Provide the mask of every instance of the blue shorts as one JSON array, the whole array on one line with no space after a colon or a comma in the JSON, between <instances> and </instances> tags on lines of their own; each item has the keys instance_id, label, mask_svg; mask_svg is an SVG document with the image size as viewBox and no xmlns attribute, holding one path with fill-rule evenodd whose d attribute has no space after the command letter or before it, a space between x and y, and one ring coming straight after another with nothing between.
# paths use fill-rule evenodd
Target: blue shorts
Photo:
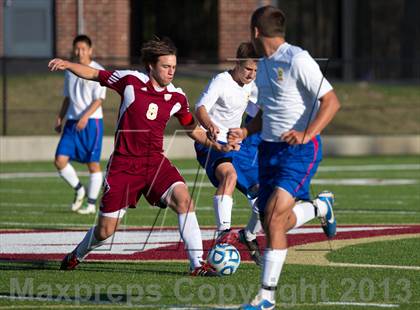
<instances>
[{"instance_id":1,"label":"blue shorts","mask_svg":"<svg viewBox=\"0 0 420 310\"><path fill-rule=\"evenodd\" d=\"M69 156L70 159L81 163L99 162L102 148L103 126L103 119L89 119L87 125L83 130L79 131L76 130L76 125L79 120L67 120L63 130L63 133L59 142L55 155L56 157L60 155Z\"/></svg>"},{"instance_id":2,"label":"blue shorts","mask_svg":"<svg viewBox=\"0 0 420 310\"><path fill-rule=\"evenodd\" d=\"M309 189L311 180L317 170L319 164L322 159L322 145L320 136L318 135L306 144L296 145L291 145L284 143L262 141L259 148L259 165L260 189L258 195L258 207L260 212L264 212L265 207L270 196L277 187L289 192L291 196L297 199L306 200L310 199Z\"/></svg>"},{"instance_id":3,"label":"blue shorts","mask_svg":"<svg viewBox=\"0 0 420 310\"><path fill-rule=\"evenodd\" d=\"M246 194L248 198L253 199L257 197L258 191L252 191L249 189L255 185L259 184L258 173L258 149L259 145L262 141L259 134L253 134L242 141L241 145L240 150L234 153L233 161L233 165L238 175L238 181L239 179L239 175L243 175L247 182L237 182L240 183L245 183L247 187Z\"/></svg>"},{"instance_id":4,"label":"blue shorts","mask_svg":"<svg viewBox=\"0 0 420 310\"><path fill-rule=\"evenodd\" d=\"M258 150L257 145L253 146L250 144L238 151L232 151L227 153L219 152L213 149L208 148L199 143L195 143L196 156L199 163L204 168L209 179L214 186L218 188L219 182L215 175L215 170L220 163L227 162L231 162L237 174L237 183L236 187L249 198L255 198L256 194L250 190L254 185L258 184L258 158L257 154Z\"/></svg>"}]
</instances>

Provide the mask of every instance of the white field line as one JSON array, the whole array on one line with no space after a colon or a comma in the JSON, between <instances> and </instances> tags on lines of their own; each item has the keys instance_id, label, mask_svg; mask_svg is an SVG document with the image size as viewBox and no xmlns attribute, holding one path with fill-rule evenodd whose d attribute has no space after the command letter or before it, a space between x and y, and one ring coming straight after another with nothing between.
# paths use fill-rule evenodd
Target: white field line
<instances>
[{"instance_id":1,"label":"white field line","mask_svg":"<svg viewBox=\"0 0 420 310\"><path fill-rule=\"evenodd\" d=\"M390 179L368 178L354 178L338 179L340 178L334 179L320 179L314 178L316 179L311 180L311 184L322 185L332 185L355 186L382 186L405 185L412 185L420 183L417 179ZM196 187L215 188L210 182L198 182L196 183L187 181L187 186L191 187L195 185Z\"/></svg>"},{"instance_id":2,"label":"white field line","mask_svg":"<svg viewBox=\"0 0 420 310\"><path fill-rule=\"evenodd\" d=\"M394 210L334 210L334 213L340 214L338 213L349 214L392 214L411 215L420 214L420 211L412 211Z\"/></svg>"},{"instance_id":3,"label":"white field line","mask_svg":"<svg viewBox=\"0 0 420 310\"><path fill-rule=\"evenodd\" d=\"M406 185L412 185L420 183L415 179L389 179L367 178L348 178L344 179L313 179L310 184L327 185L332 185L355 186L383 186ZM27 180L33 178L48 178L48 176L36 175L31 174L23 178L21 175L10 176L12 175L4 176L0 176L0 179L14 180L24 179ZM186 181L187 185L191 187L195 186L202 188L213 188L214 186L209 182L199 182L195 183L190 181Z\"/></svg>"},{"instance_id":4,"label":"white field line","mask_svg":"<svg viewBox=\"0 0 420 310\"><path fill-rule=\"evenodd\" d=\"M346 179L313 179L310 184L325 185L333 185L338 186L336 185L351 186L383 186L404 185L408 185L419 184L418 180L414 179L388 179L366 178L350 178Z\"/></svg>"},{"instance_id":5,"label":"white field line","mask_svg":"<svg viewBox=\"0 0 420 310\"><path fill-rule=\"evenodd\" d=\"M0 193L17 194L23 194L40 195L44 195L46 194L46 190L35 189L7 188L0 188ZM63 191L58 190L54 190L48 189L48 194L51 194L62 195Z\"/></svg>"},{"instance_id":6,"label":"white field line","mask_svg":"<svg viewBox=\"0 0 420 310\"><path fill-rule=\"evenodd\" d=\"M34 228L39 226L40 227L75 227L86 228L90 228L96 223L90 224L83 224L61 223L41 223L19 222L10 222L4 221L6 222L0 222L0 225L12 226L21 227L25 227ZM125 229L134 228L149 228L152 226L136 225L119 225L119 231L124 231ZM0 227L1 230L5 227Z\"/></svg>"},{"instance_id":7,"label":"white field line","mask_svg":"<svg viewBox=\"0 0 420 310\"><path fill-rule=\"evenodd\" d=\"M343 210L339 209L334 211L335 213L358 214L356 213L363 214L391 214L412 215L419 214L420 211L390 210L374 210L370 209L348 210ZM28 203L0 202L0 207L6 207L29 208L37 208L42 207L55 208L55 207L59 208L68 207L68 204L50 204ZM244 212L248 213L250 209L248 206L242 206L240 207L234 207L232 212ZM211 206L197 206L197 211L212 211L215 209ZM148 207L149 210L157 210L156 208L152 207ZM6 213L12 213L9 209ZM6 222L0 222L1 224Z\"/></svg>"},{"instance_id":8,"label":"white field line","mask_svg":"<svg viewBox=\"0 0 420 310\"><path fill-rule=\"evenodd\" d=\"M420 170L420 164L391 164L387 165L352 165L330 166L323 166L319 167L318 171L323 172L346 171L382 171L405 170Z\"/></svg>"},{"instance_id":9,"label":"white field line","mask_svg":"<svg viewBox=\"0 0 420 310\"><path fill-rule=\"evenodd\" d=\"M51 204L47 203L43 204L39 203L24 203L4 202L0 202L0 206L7 207L21 207L26 208L24 207L32 208L47 207L52 208L59 207L57 208L65 207L69 208L70 211L69 205L71 204Z\"/></svg>"},{"instance_id":10,"label":"white field line","mask_svg":"<svg viewBox=\"0 0 420 310\"><path fill-rule=\"evenodd\" d=\"M35 296L31 297L21 296L16 296L0 295L0 299L27 301L61 302L66 304L64 305L53 305L49 306L43 305L42 306L30 305L26 306L22 305L17 308L28 308L32 309L37 308L73 308L71 307L80 308L105 308L110 307L133 308L167 309L172 310L188 310L211 309L238 309L239 305L227 305L207 304L184 307L180 305L149 304L135 304L113 303L110 301L87 301L83 299L77 298L66 297L66 300L48 297L39 297ZM290 304L282 303L277 305L285 308L292 307L298 307L305 306L312 307L329 305L334 306L354 306L367 307L390 308L398 308L399 304L373 303L351 302L320 302L318 303L304 303L300 304L296 303ZM0 309L10 309L10 305L6 307L0 307ZM76 303L75 305L70 304L71 302Z\"/></svg>"},{"instance_id":11,"label":"white field line","mask_svg":"<svg viewBox=\"0 0 420 310\"><path fill-rule=\"evenodd\" d=\"M41 203L19 202L0 202L0 207L8 207L31 208L41 208L45 207L50 208L68 208L70 204L62 203ZM420 211L396 210L381 210L373 211L372 209L344 210L335 208L338 212L347 213L366 213L381 212L385 213L406 214L415 214L420 213ZM366 205L394 205L402 205L406 202L399 200L378 200L366 201L362 202ZM243 205L239 206L235 204L234 211L244 211L244 209L248 210L248 205ZM196 204L200 210L214 210L214 208L212 207L201 206ZM143 205L141 207L142 209L146 208L154 209L154 207ZM32 194L29 190L26 194ZM338 201L334 205L339 205Z\"/></svg>"},{"instance_id":12,"label":"white field line","mask_svg":"<svg viewBox=\"0 0 420 310\"><path fill-rule=\"evenodd\" d=\"M40 223L20 222L13 222L3 221L5 222L0 222L0 225L8 226L25 227L40 227L38 226L45 227L61 227L59 226L66 227L75 227L88 228L92 227L92 224L81 224L61 223Z\"/></svg>"},{"instance_id":13,"label":"white field line","mask_svg":"<svg viewBox=\"0 0 420 310\"><path fill-rule=\"evenodd\" d=\"M391 164L389 165L353 165L331 166L323 166L319 167L318 171L321 172L356 171L379 171L420 170L420 164ZM11 173L0 173L0 179L21 178L29 178L58 177L58 172L13 172ZM180 169L181 174L188 175L195 175L198 169L188 168L186 169ZM82 171L77 173L81 176L89 176L89 172ZM199 168L199 173L204 175L205 171L201 168Z\"/></svg>"},{"instance_id":14,"label":"white field line","mask_svg":"<svg viewBox=\"0 0 420 310\"><path fill-rule=\"evenodd\" d=\"M317 304L318 305L325 305L344 306L351 306L370 307L389 308L398 308L399 306L398 304L394 304L376 303L368 303L350 302L322 302Z\"/></svg>"},{"instance_id":15,"label":"white field line","mask_svg":"<svg viewBox=\"0 0 420 310\"><path fill-rule=\"evenodd\" d=\"M396 269L409 270L420 271L420 266L412 266L394 265L390 265L370 264L364 264L346 263L342 263L330 262L329 265L333 267L352 267L365 268L369 268Z\"/></svg>"},{"instance_id":16,"label":"white field line","mask_svg":"<svg viewBox=\"0 0 420 310\"><path fill-rule=\"evenodd\" d=\"M420 170L420 164L391 164L387 165L353 165L331 166L322 166L318 168L318 172L329 172L352 171L379 171L412 170ZM180 170L182 174L196 174L198 169L193 169L182 169ZM200 168L200 173L205 173L203 169Z\"/></svg>"},{"instance_id":17,"label":"white field line","mask_svg":"<svg viewBox=\"0 0 420 310\"><path fill-rule=\"evenodd\" d=\"M89 228L93 226L91 225L95 225L96 221L91 224L63 223L50 223L28 222L16 222L2 221L1 223L0 221L0 226L2 225L6 226L27 227L74 227ZM148 215L147 217L154 218L155 218L155 215ZM120 229L123 229L124 225L119 225ZM136 226L132 225L134 226L126 226L129 227L138 227L140 226ZM141 215L143 216L141 217L146 217L146 216ZM149 226L144 226L147 227L151 227Z\"/></svg>"},{"instance_id":18,"label":"white field line","mask_svg":"<svg viewBox=\"0 0 420 310\"><path fill-rule=\"evenodd\" d=\"M395 195L395 194L391 196L393 197L401 199L413 199L413 195L405 194L401 194ZM358 193L357 197L364 200L368 200L372 198L372 195L367 193ZM346 198L355 196L353 192L344 192L339 195L342 197L346 197ZM419 196L420 198L420 194L419 192ZM415 195L414 198L415 199L416 199ZM376 198L375 200L377 200ZM386 200L388 200L387 198Z\"/></svg>"}]
</instances>

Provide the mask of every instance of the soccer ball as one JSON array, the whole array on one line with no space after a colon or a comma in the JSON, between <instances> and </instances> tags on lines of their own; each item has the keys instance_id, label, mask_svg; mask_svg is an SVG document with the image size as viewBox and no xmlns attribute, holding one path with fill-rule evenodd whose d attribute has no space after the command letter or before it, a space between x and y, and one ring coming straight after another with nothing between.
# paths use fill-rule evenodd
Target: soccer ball
<instances>
[{"instance_id":1,"label":"soccer ball","mask_svg":"<svg viewBox=\"0 0 420 310\"><path fill-rule=\"evenodd\" d=\"M217 244L213 247L209 253L208 258L208 263L210 263L220 275L231 275L236 271L240 264L240 255L237 249L232 245L225 243L221 244Z\"/></svg>"}]
</instances>

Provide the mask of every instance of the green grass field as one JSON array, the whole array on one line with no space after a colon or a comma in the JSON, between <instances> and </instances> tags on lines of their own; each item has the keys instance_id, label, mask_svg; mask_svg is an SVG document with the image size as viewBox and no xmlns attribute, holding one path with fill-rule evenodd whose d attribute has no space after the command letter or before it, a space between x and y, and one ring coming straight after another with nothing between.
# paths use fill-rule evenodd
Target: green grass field
<instances>
[{"instance_id":1,"label":"green grass field","mask_svg":"<svg viewBox=\"0 0 420 310\"><path fill-rule=\"evenodd\" d=\"M254 297L259 285L259 269L252 263L243 263L233 276L209 279L188 277L187 262L143 262L85 262L75 272L60 272L58 261L4 260L0 261L0 309L114 309L128 307L147 309L232 309ZM376 309L381 308L420 309L420 234L392 240L383 239L351 245L340 244L338 239L331 241L326 252L327 264L287 263L283 270L277 295L279 308L304 309ZM336 197L335 211L339 227L350 225L420 225L420 159L416 157L388 157L329 158L324 161L311 189L314 195L322 189L334 190ZM74 195L66 184L55 175L53 164L45 163L2 163L0 167L0 229L7 230L35 229L44 231L86 229L94 224L95 216L82 216L69 211L68 206ZM197 203L197 214L201 227L213 226L212 196L214 189L207 185L208 181L205 175L199 173L199 180L203 177L204 187L194 188L194 198ZM141 200L136 209L129 211L123 222L123 228L146 227L151 225L158 212ZM241 226L246 223L249 213L248 202L237 192L234 197L233 225ZM198 163L193 160L176 160L175 164L187 180L193 184ZM158 225L177 226L176 216L169 210L164 218L160 216ZM302 250L296 255L308 255L315 260L316 254ZM78 171L85 171L84 166L76 165ZM314 220L312 227L318 227L318 222ZM87 178L82 176L82 181L86 183ZM19 296L15 300L10 295Z\"/></svg>"}]
</instances>

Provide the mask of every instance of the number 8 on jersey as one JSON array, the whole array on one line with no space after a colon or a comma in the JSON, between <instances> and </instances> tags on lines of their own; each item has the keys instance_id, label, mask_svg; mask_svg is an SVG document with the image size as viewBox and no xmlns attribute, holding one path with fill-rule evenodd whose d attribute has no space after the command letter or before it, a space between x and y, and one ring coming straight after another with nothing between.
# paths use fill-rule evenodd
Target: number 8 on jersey
<instances>
[{"instance_id":1,"label":"number 8 on jersey","mask_svg":"<svg viewBox=\"0 0 420 310\"><path fill-rule=\"evenodd\" d=\"M151 120L155 120L157 117L158 109L158 105L154 103L150 103L146 114L147 119Z\"/></svg>"}]
</instances>

